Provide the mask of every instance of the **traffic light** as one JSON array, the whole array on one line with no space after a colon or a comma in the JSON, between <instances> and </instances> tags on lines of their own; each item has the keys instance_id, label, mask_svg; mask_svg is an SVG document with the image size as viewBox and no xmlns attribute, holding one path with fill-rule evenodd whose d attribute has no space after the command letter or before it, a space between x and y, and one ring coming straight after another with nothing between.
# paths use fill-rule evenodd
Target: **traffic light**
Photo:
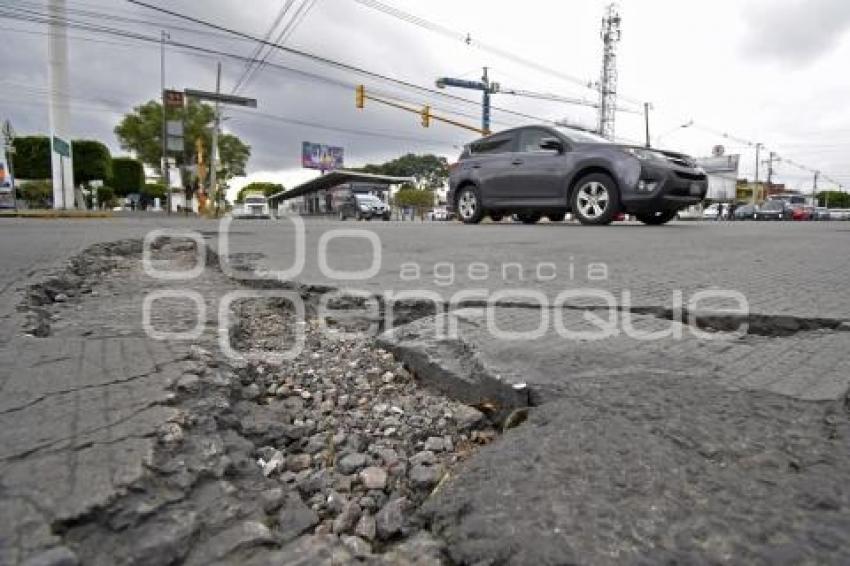
<instances>
[{"instance_id":1,"label":"traffic light","mask_svg":"<svg viewBox=\"0 0 850 566\"><path fill-rule=\"evenodd\" d=\"M358 85L356 88L356 108L363 109L365 105L365 85Z\"/></svg>"},{"instance_id":2,"label":"traffic light","mask_svg":"<svg viewBox=\"0 0 850 566\"><path fill-rule=\"evenodd\" d=\"M426 105L421 112L421 122L423 127L429 127L431 118L430 111L430 106Z\"/></svg>"}]
</instances>

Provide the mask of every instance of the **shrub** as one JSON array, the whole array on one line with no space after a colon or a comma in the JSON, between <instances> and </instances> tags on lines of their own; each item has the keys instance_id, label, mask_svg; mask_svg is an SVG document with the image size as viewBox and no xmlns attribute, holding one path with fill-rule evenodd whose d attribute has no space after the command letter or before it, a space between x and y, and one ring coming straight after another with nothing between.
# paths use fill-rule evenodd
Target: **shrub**
<instances>
[{"instance_id":1,"label":"shrub","mask_svg":"<svg viewBox=\"0 0 850 566\"><path fill-rule=\"evenodd\" d=\"M18 197L26 202L30 208L48 208L52 205L53 190L51 181L42 180L40 181L31 181L24 183L18 187Z\"/></svg>"}]
</instances>

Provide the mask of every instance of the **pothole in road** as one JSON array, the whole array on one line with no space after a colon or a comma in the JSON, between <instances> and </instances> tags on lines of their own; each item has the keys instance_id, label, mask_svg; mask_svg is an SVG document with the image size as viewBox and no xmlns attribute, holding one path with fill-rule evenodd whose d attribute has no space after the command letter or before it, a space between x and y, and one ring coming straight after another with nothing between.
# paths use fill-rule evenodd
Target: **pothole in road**
<instances>
[{"instance_id":1,"label":"pothole in road","mask_svg":"<svg viewBox=\"0 0 850 566\"><path fill-rule=\"evenodd\" d=\"M201 563L224 559L240 562L276 557L281 564L296 557L332 555L388 563L440 564L445 560L442 543L431 535L416 513L421 504L451 478L460 463L499 435L486 404L473 408L424 387L388 352L376 346L370 337L346 337L341 328L322 329L315 319L299 322L284 302L254 299L233 303L232 348L254 354L286 348L299 324L305 329L304 351L290 362L251 355L251 361L232 361L217 353L210 336L205 335L186 358L159 370L173 374L171 402L183 417L161 426L147 476L116 500L81 517L53 524L53 531L86 562L135 564L147 561ZM98 301L98 280L106 279L118 289L124 277L138 288L142 276L139 241L93 247L71 262L71 267L43 286L32 288L26 308L41 308L48 317L60 316L86 333L82 319L91 301ZM156 246L153 260L181 270L191 267L196 250L191 242L167 240ZM214 301L235 284L210 267L197 280L180 284Z\"/></svg>"},{"instance_id":2,"label":"pothole in road","mask_svg":"<svg viewBox=\"0 0 850 566\"><path fill-rule=\"evenodd\" d=\"M374 345L370 339L345 336L342 330L325 329L315 320L306 321L303 353L291 361L278 362L260 352L276 353L291 346L297 319L285 305L273 300L252 300L235 304L236 324L230 333L236 349L250 352L253 360L239 368L241 400L234 405L232 426L255 444L257 463L263 474L298 492L314 516L316 535L337 534L353 548L382 550L389 539L415 534L416 528L398 521L403 516L408 516L451 475L453 469L479 446L491 442L497 434L482 412L421 387L392 354Z\"/></svg>"}]
</instances>

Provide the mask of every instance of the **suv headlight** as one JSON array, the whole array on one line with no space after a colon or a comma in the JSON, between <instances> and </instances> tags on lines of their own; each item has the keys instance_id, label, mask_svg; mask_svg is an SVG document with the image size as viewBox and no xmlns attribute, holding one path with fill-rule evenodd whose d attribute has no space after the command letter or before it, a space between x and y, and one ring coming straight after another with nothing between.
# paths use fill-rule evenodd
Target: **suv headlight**
<instances>
[{"instance_id":1,"label":"suv headlight","mask_svg":"<svg viewBox=\"0 0 850 566\"><path fill-rule=\"evenodd\" d=\"M623 151L643 161L666 161L666 156L658 152L642 148L633 148L629 147L627 148L623 148Z\"/></svg>"},{"instance_id":2,"label":"suv headlight","mask_svg":"<svg viewBox=\"0 0 850 566\"><path fill-rule=\"evenodd\" d=\"M360 207L361 211L362 211L366 212L370 210L369 207L365 205L361 205Z\"/></svg>"}]
</instances>

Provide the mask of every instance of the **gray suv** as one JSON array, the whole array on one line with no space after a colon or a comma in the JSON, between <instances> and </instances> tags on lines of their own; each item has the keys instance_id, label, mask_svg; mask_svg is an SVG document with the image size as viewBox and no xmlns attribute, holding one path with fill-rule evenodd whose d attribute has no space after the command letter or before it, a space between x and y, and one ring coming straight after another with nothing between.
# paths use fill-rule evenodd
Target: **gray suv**
<instances>
[{"instance_id":1,"label":"gray suv","mask_svg":"<svg viewBox=\"0 0 850 566\"><path fill-rule=\"evenodd\" d=\"M376 196L362 193L353 193L346 198L338 207L338 214L340 221L350 217L360 220L382 219L386 221L390 220L391 216L391 211L389 206Z\"/></svg>"},{"instance_id":2,"label":"gray suv","mask_svg":"<svg viewBox=\"0 0 850 566\"><path fill-rule=\"evenodd\" d=\"M523 222L533 224L545 216L552 220L563 220L567 212L572 212L582 224L597 225L610 224L620 212L632 214L645 224L660 225L674 218L679 210L702 201L708 189L707 176L691 157L678 153L616 144L589 132L558 126L529 126L497 133L478 140L466 146L458 162L451 167L448 202L453 212L466 224L479 223L486 214L496 221L507 215L515 215Z\"/></svg>"}]
</instances>

